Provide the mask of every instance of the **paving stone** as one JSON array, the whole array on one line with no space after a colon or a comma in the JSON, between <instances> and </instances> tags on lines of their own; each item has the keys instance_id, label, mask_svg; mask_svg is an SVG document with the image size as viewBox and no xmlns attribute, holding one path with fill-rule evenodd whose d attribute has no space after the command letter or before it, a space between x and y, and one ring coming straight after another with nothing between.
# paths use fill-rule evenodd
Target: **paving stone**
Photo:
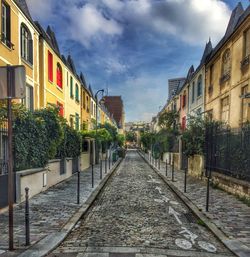
<instances>
[{"instance_id":1,"label":"paving stone","mask_svg":"<svg viewBox=\"0 0 250 257\"><path fill-rule=\"evenodd\" d=\"M224 234L230 238L236 238L250 248L250 230L249 226L250 222L250 207L238 200L235 196L231 195L224 191L214 188L210 187L210 192L209 213L205 213L206 195L206 183L199 179L192 177L188 174L187 181L187 192L185 194L197 207L201 209L206 216L218 227L222 230ZM175 180L174 184L179 190L183 192L184 184L184 172L180 171L175 171ZM162 163L160 172L165 175L165 163ZM168 173L169 179L171 179L171 172Z\"/></svg>"},{"instance_id":2,"label":"paving stone","mask_svg":"<svg viewBox=\"0 0 250 257\"><path fill-rule=\"evenodd\" d=\"M67 248L87 247L86 253L110 253L109 257L114 257L114 253L141 254L145 253L152 254L160 253L160 249L176 252L180 251L183 257L183 252L186 252L186 256L214 256L214 254L203 248L199 245L203 245L211 249L211 245L216 248L216 256L224 256L228 257L233 256L218 240L207 228L198 224L195 217L149 166L143 160L135 151L129 151L125 159L116 172L110 179L107 185L97 199L88 215L82 218L77 227L68 236L56 251L60 253L60 250L67 251ZM185 248L186 240L189 242L190 248ZM160 199L163 201L155 201L155 199ZM148 252L150 248L152 252ZM180 244L175 243L180 241Z\"/></svg>"},{"instance_id":3,"label":"paving stone","mask_svg":"<svg viewBox=\"0 0 250 257\"><path fill-rule=\"evenodd\" d=\"M61 229L72 216L80 207L76 202L76 195L77 175L73 175L71 178L37 195L30 199L30 235L32 244L53 233ZM24 202L14 207L14 245L17 250L25 248L25 226L24 219L25 207ZM80 199L80 203L84 203L88 198L92 192L100 183L100 172L99 165L95 165L94 171L95 185L94 189L91 186L91 168L81 172L81 176ZM0 213L0 249L8 249L8 212ZM103 179L106 175L103 171Z\"/></svg>"}]
</instances>

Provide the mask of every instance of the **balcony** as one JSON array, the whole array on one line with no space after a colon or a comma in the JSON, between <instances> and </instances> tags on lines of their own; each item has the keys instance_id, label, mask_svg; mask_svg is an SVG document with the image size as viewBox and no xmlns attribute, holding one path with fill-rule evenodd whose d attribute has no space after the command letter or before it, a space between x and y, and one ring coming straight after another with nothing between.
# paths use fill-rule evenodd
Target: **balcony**
<instances>
[{"instance_id":1,"label":"balcony","mask_svg":"<svg viewBox=\"0 0 250 257\"><path fill-rule=\"evenodd\" d=\"M222 75L222 77L220 79L220 85L224 83L230 79L231 75L230 76L230 71Z\"/></svg>"},{"instance_id":2,"label":"balcony","mask_svg":"<svg viewBox=\"0 0 250 257\"><path fill-rule=\"evenodd\" d=\"M244 57L242 61L241 62L241 70L242 70L249 66L249 62L250 60L249 55L245 57Z\"/></svg>"}]
</instances>

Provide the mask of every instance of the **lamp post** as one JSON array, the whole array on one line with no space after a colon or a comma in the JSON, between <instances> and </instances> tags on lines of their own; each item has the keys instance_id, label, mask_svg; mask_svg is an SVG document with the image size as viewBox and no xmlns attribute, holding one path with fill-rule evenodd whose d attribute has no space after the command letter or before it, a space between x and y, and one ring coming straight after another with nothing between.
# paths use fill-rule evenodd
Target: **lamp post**
<instances>
[{"instance_id":1,"label":"lamp post","mask_svg":"<svg viewBox=\"0 0 250 257\"><path fill-rule=\"evenodd\" d=\"M97 138L97 134L98 118L98 95L101 91L103 96L104 90L105 89L100 89L102 90L98 90L95 95L96 107L96 119L95 134L96 136L95 147L96 145L95 149L96 155L95 153L96 159L96 164L100 163L99 162L99 152Z\"/></svg>"}]
</instances>

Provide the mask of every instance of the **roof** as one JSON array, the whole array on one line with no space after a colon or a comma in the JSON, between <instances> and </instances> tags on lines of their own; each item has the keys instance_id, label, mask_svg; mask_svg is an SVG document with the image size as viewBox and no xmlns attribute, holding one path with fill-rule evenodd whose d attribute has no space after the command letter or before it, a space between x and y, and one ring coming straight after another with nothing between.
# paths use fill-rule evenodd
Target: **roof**
<instances>
[{"instance_id":1,"label":"roof","mask_svg":"<svg viewBox=\"0 0 250 257\"><path fill-rule=\"evenodd\" d=\"M219 50L231 36L238 28L250 14L250 7L249 5L245 11L244 10L242 4L239 2L232 12L231 15L226 31L225 35L223 37L216 46L213 50L213 51L209 57L208 61L210 61L216 54Z\"/></svg>"},{"instance_id":2,"label":"roof","mask_svg":"<svg viewBox=\"0 0 250 257\"><path fill-rule=\"evenodd\" d=\"M117 123L119 128L121 128L123 124L122 125L123 119L124 107L122 98L120 97L122 96L105 96L104 99L104 104L113 117L116 122Z\"/></svg>"}]
</instances>

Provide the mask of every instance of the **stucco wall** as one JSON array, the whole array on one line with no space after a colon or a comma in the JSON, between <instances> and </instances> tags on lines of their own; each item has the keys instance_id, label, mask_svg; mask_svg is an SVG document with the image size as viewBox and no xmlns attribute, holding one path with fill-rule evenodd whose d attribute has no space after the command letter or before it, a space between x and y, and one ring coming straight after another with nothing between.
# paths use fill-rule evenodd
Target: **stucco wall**
<instances>
[{"instance_id":1,"label":"stucco wall","mask_svg":"<svg viewBox=\"0 0 250 257\"><path fill-rule=\"evenodd\" d=\"M44 191L53 186L68 178L72 175L72 159L67 159L65 163L66 164L65 173L60 175L60 160L51 160L46 168L42 169L43 168L36 169L32 169L16 172L16 191L17 191L16 195L17 203L21 202L25 200L25 188L28 187L29 189L29 196L31 197L43 191Z\"/></svg>"},{"instance_id":2,"label":"stucco wall","mask_svg":"<svg viewBox=\"0 0 250 257\"><path fill-rule=\"evenodd\" d=\"M84 152L83 154L82 152L80 159L80 163L81 171L82 171L90 167L90 153L88 152Z\"/></svg>"},{"instance_id":3,"label":"stucco wall","mask_svg":"<svg viewBox=\"0 0 250 257\"><path fill-rule=\"evenodd\" d=\"M200 178L202 177L204 168L204 157L200 155L194 155L194 156L189 158L188 161L188 173L192 176Z\"/></svg>"}]
</instances>

